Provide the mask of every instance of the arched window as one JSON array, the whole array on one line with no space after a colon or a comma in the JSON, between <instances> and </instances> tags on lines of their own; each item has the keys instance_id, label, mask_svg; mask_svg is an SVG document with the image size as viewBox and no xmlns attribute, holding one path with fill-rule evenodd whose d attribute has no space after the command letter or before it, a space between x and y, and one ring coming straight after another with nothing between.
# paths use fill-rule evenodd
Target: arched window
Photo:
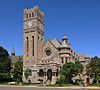
<instances>
[{"instance_id":1,"label":"arched window","mask_svg":"<svg viewBox=\"0 0 100 90\"><path fill-rule=\"evenodd\" d=\"M43 77L44 76L44 72L41 68L39 71L39 77Z\"/></svg>"},{"instance_id":2,"label":"arched window","mask_svg":"<svg viewBox=\"0 0 100 90\"><path fill-rule=\"evenodd\" d=\"M58 76L59 70L57 68L56 75L57 76Z\"/></svg>"},{"instance_id":3,"label":"arched window","mask_svg":"<svg viewBox=\"0 0 100 90\"><path fill-rule=\"evenodd\" d=\"M34 17L34 12L32 12L32 17Z\"/></svg>"},{"instance_id":4,"label":"arched window","mask_svg":"<svg viewBox=\"0 0 100 90\"><path fill-rule=\"evenodd\" d=\"M32 36L32 54L34 57L34 36Z\"/></svg>"},{"instance_id":5,"label":"arched window","mask_svg":"<svg viewBox=\"0 0 100 90\"><path fill-rule=\"evenodd\" d=\"M68 62L66 57L66 64Z\"/></svg>"},{"instance_id":6,"label":"arched window","mask_svg":"<svg viewBox=\"0 0 100 90\"><path fill-rule=\"evenodd\" d=\"M52 70L50 69L48 69L47 74L47 79L51 81L52 79Z\"/></svg>"},{"instance_id":7,"label":"arched window","mask_svg":"<svg viewBox=\"0 0 100 90\"><path fill-rule=\"evenodd\" d=\"M64 63L63 58L61 58L62 65Z\"/></svg>"},{"instance_id":8,"label":"arched window","mask_svg":"<svg viewBox=\"0 0 100 90\"><path fill-rule=\"evenodd\" d=\"M29 45L29 41L28 37L26 37L26 41L27 45L26 44L27 50L27 55L28 57Z\"/></svg>"}]
</instances>

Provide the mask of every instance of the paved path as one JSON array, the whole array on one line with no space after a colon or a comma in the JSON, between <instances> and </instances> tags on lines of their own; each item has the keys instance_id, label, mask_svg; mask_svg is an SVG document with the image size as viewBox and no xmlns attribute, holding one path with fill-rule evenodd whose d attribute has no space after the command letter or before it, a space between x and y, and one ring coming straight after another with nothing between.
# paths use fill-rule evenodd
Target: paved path
<instances>
[{"instance_id":1,"label":"paved path","mask_svg":"<svg viewBox=\"0 0 100 90\"><path fill-rule=\"evenodd\" d=\"M0 90L100 90L100 87L49 87L51 88L47 87L43 87L31 86L20 86L22 87L16 86L0 86Z\"/></svg>"}]
</instances>

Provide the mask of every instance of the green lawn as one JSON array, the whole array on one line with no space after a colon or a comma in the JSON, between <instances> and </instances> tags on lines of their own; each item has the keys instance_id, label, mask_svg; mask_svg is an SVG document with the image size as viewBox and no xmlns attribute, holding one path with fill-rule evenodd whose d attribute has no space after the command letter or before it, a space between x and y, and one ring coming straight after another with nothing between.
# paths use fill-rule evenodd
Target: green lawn
<instances>
[{"instance_id":1,"label":"green lawn","mask_svg":"<svg viewBox=\"0 0 100 90\"><path fill-rule=\"evenodd\" d=\"M76 86L78 85L68 84L51 84L46 86L55 87L65 87L72 86Z\"/></svg>"},{"instance_id":2,"label":"green lawn","mask_svg":"<svg viewBox=\"0 0 100 90\"><path fill-rule=\"evenodd\" d=\"M96 84L98 83L94 84L89 85L91 86L99 86L100 88L100 83Z\"/></svg>"}]
</instances>

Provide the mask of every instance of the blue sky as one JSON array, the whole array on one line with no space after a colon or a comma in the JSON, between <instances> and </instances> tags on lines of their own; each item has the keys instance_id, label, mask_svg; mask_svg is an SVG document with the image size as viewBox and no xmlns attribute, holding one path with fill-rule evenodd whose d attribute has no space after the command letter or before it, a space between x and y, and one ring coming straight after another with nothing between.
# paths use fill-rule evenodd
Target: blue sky
<instances>
[{"instance_id":1,"label":"blue sky","mask_svg":"<svg viewBox=\"0 0 100 90\"><path fill-rule=\"evenodd\" d=\"M23 55L23 12L24 8L32 8L36 5L38 5L42 12L43 11L45 15L45 40L49 38L50 40L54 40L52 39L57 38L60 42L65 32L69 38L69 43L71 43L71 47L79 54L87 54L92 57L92 56L96 56L95 55L100 57L100 0L0 0L0 46L2 46L8 50L9 54L11 53L13 45L14 44L16 55Z\"/></svg>"}]
</instances>

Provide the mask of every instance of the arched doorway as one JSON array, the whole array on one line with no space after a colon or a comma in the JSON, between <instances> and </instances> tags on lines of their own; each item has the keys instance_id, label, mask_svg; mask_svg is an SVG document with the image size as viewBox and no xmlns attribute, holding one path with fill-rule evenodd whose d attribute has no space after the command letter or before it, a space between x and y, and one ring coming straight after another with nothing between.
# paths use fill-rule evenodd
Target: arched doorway
<instances>
[{"instance_id":1,"label":"arched doorway","mask_svg":"<svg viewBox=\"0 0 100 90\"><path fill-rule=\"evenodd\" d=\"M52 79L52 70L50 69L48 69L47 74L47 79L51 81Z\"/></svg>"},{"instance_id":2,"label":"arched doorway","mask_svg":"<svg viewBox=\"0 0 100 90\"><path fill-rule=\"evenodd\" d=\"M91 84L90 83L90 79L88 77L86 80L87 85Z\"/></svg>"},{"instance_id":3,"label":"arched doorway","mask_svg":"<svg viewBox=\"0 0 100 90\"><path fill-rule=\"evenodd\" d=\"M44 77L44 72L41 68L39 71L39 77Z\"/></svg>"}]
</instances>

